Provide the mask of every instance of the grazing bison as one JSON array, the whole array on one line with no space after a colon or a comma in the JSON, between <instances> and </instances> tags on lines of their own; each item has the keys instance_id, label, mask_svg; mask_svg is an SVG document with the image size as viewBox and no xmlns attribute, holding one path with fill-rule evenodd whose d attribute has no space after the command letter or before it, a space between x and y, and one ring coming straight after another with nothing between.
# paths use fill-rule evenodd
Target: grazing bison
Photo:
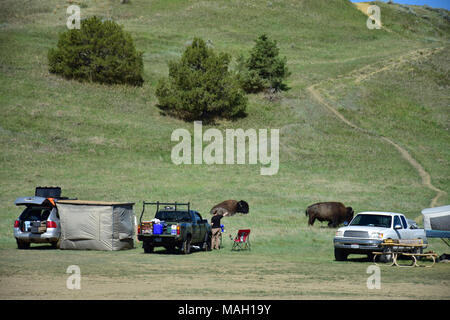
<instances>
[{"instance_id":1,"label":"grazing bison","mask_svg":"<svg viewBox=\"0 0 450 320\"><path fill-rule=\"evenodd\" d=\"M216 205L211 209L210 213L214 215L216 213L222 215L228 212L230 217L236 213L242 213L246 214L249 212L249 208L248 203L242 200L241 201L231 200L226 200Z\"/></svg>"},{"instance_id":2,"label":"grazing bison","mask_svg":"<svg viewBox=\"0 0 450 320\"><path fill-rule=\"evenodd\" d=\"M343 203L337 202L322 202L311 205L307 208L305 212L306 216L310 215L309 216L308 225L313 225L315 220L324 221L329 221L328 226L331 227L336 227L340 224L346 221L350 222L353 217L354 213L353 209L350 207L345 207Z\"/></svg>"}]
</instances>

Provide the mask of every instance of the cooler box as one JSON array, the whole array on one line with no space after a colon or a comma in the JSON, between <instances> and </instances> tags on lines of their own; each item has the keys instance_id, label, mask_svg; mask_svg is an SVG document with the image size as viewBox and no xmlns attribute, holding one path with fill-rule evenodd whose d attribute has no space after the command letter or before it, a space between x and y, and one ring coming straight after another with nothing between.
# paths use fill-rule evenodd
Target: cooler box
<instances>
[{"instance_id":1,"label":"cooler box","mask_svg":"<svg viewBox=\"0 0 450 320\"><path fill-rule=\"evenodd\" d=\"M153 227L153 234L162 234L163 232L163 225L161 224L154 224Z\"/></svg>"}]
</instances>

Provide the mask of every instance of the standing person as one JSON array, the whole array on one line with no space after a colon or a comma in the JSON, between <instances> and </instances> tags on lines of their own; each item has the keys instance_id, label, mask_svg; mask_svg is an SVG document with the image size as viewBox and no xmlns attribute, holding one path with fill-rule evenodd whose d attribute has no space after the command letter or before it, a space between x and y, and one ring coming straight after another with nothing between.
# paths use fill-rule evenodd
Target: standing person
<instances>
[{"instance_id":1,"label":"standing person","mask_svg":"<svg viewBox=\"0 0 450 320\"><path fill-rule=\"evenodd\" d=\"M211 217L212 237L212 243L211 245L212 249L220 249L220 245L221 227L221 223L220 222L223 217L228 215L228 212L226 212L222 215L215 212L212 218Z\"/></svg>"}]
</instances>

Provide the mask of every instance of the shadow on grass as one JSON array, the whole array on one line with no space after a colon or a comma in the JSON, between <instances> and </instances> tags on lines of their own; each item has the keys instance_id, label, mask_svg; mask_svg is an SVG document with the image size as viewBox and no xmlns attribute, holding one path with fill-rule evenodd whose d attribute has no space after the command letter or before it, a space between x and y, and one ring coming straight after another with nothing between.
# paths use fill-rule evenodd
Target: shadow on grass
<instances>
[{"instance_id":1,"label":"shadow on grass","mask_svg":"<svg viewBox=\"0 0 450 320\"><path fill-rule=\"evenodd\" d=\"M214 116L210 117L206 116L202 116L190 117L182 116L173 112L168 111L163 109L157 103L156 107L160 109L159 114L164 117L173 118L183 121L187 123L191 123L195 121L201 121L203 125L208 125L213 126L217 125L222 121L226 121L237 122L238 120L246 118L249 114L245 111L239 112L237 115L229 117L223 116Z\"/></svg>"},{"instance_id":2,"label":"shadow on grass","mask_svg":"<svg viewBox=\"0 0 450 320\"><path fill-rule=\"evenodd\" d=\"M145 253L143 250L142 253L144 254L153 255L151 254L166 255L186 255L182 253L181 249L167 249L160 247L156 247L152 253ZM197 248L191 247L190 253L188 254L194 254L200 252L204 252L206 251L201 248Z\"/></svg>"},{"instance_id":3,"label":"shadow on grass","mask_svg":"<svg viewBox=\"0 0 450 320\"><path fill-rule=\"evenodd\" d=\"M30 245L30 247L26 249L19 249L22 250L58 250L60 249L52 246L53 245L47 244L41 244L39 245Z\"/></svg>"},{"instance_id":4,"label":"shadow on grass","mask_svg":"<svg viewBox=\"0 0 450 320\"><path fill-rule=\"evenodd\" d=\"M356 257L351 257L347 258L347 261L352 262L373 262L372 257L364 256L360 256Z\"/></svg>"},{"instance_id":5,"label":"shadow on grass","mask_svg":"<svg viewBox=\"0 0 450 320\"><path fill-rule=\"evenodd\" d=\"M369 262L373 263L373 257L364 256L360 256L358 257L351 257L347 258L347 261L352 262ZM399 261L411 261L411 258L406 256L400 256L396 259ZM384 262L382 262L377 259L376 263L382 265L389 265L393 262L392 261ZM423 259L418 259L421 260L425 260Z\"/></svg>"}]
</instances>

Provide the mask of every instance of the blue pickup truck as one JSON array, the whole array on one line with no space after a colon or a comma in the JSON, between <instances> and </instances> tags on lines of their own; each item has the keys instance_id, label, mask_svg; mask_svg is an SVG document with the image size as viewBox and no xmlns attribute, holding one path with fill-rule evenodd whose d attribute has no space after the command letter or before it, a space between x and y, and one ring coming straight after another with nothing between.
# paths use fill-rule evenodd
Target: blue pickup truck
<instances>
[{"instance_id":1,"label":"blue pickup truck","mask_svg":"<svg viewBox=\"0 0 450 320\"><path fill-rule=\"evenodd\" d=\"M201 247L205 250L211 250L211 227L207 220L202 218L199 212L190 209L190 203L173 203L151 202L143 202L143 208L138 226L138 240L143 242L143 248L145 253L152 253L155 247L165 247L169 252L178 249L185 254L190 254L192 245L197 245ZM157 205L155 216L152 220L143 220L146 205Z\"/></svg>"}]
</instances>

